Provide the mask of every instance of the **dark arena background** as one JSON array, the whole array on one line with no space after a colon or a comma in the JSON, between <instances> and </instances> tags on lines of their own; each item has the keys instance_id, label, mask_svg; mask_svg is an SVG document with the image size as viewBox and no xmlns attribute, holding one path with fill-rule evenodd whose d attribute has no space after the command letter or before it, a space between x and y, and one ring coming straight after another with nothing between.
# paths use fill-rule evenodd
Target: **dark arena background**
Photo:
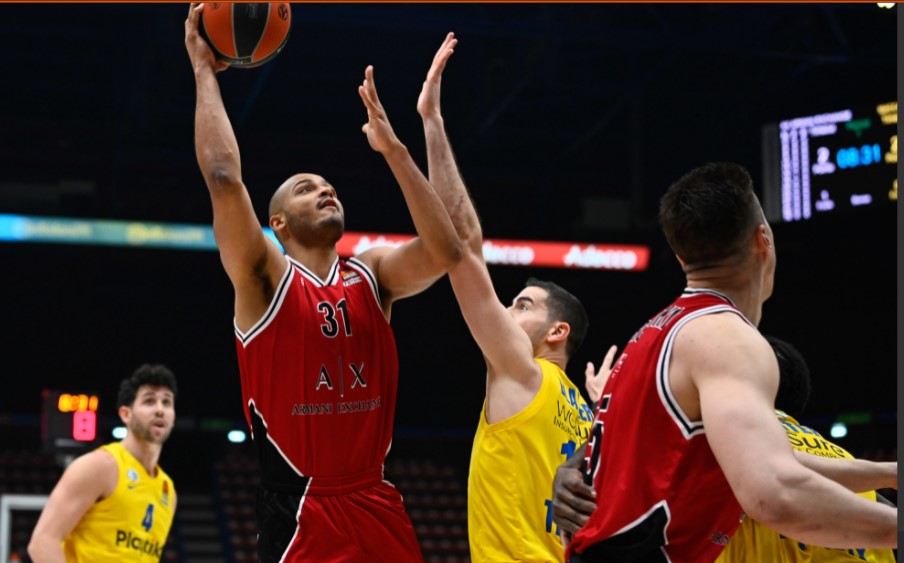
<instances>
[{"instance_id":1,"label":"dark arena background","mask_svg":"<svg viewBox=\"0 0 904 563\"><path fill-rule=\"evenodd\" d=\"M255 70L231 69L220 75L221 90L241 148L243 175L262 223L271 192L295 171L317 172L331 181L346 207L348 231L411 235L414 231L399 189L383 159L369 148L360 128L367 116L357 92L366 65L374 64L377 87L396 133L426 170L422 125L415 106L426 71L446 31L460 40L443 78L442 106L449 135L488 238L531 241L645 245L651 253L644 271L586 267L489 266L500 299L509 303L530 276L557 281L583 300L592 321L588 337L567 371L582 388L585 362L600 363L610 343L621 347L639 326L682 291L684 278L656 223L657 202L672 180L707 161L736 161L750 170L775 232L778 262L774 295L765 305L761 330L797 345L811 366L813 391L802 421L861 458L897 460L897 11L872 4L668 4L452 4L293 4L293 27L286 47L274 60ZM0 411L0 494L48 495L67 456L113 439L117 382L144 362L165 363L180 379L177 424L160 460L180 490L179 509L163 560L207 563L254 561L254 463L248 441L229 442L228 432L245 428L232 325L232 290L215 250L180 248L176 226L209 227L212 210L193 149L194 81L183 43L187 4L83 5L4 4L0 6L0 46L5 55L0 110L0 304L3 315ZM468 561L465 496L470 444L484 396L484 365L444 278L423 294L396 304L393 315L401 368L395 437L385 473L402 491L428 561ZM52 441L72 420L44 390L97 398L95 442ZM2 508L9 560L27 560L25 548L38 512L13 505Z\"/></svg>"}]
</instances>

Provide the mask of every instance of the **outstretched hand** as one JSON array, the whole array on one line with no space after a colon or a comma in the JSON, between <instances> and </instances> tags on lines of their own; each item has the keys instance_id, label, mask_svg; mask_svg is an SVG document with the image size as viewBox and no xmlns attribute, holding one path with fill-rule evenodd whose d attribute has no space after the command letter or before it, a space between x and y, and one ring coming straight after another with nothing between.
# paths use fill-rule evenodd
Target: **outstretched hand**
<instances>
[{"instance_id":1,"label":"outstretched hand","mask_svg":"<svg viewBox=\"0 0 904 563\"><path fill-rule=\"evenodd\" d=\"M205 6L204 3L191 3L188 16L185 22L185 44L194 70L196 71L206 66L212 68L215 72L219 72L229 67L228 63L221 60L217 60L212 49L205 39L200 35L199 28L199 24L200 18Z\"/></svg>"},{"instance_id":2,"label":"outstretched hand","mask_svg":"<svg viewBox=\"0 0 904 563\"><path fill-rule=\"evenodd\" d=\"M610 374L617 349L616 345L612 345L608 351L602 363L598 372L595 371L592 362L588 362L585 371L585 387L592 402L595 403L599 400Z\"/></svg>"},{"instance_id":3,"label":"outstretched hand","mask_svg":"<svg viewBox=\"0 0 904 563\"><path fill-rule=\"evenodd\" d=\"M552 506L553 520L563 532L562 536L565 540L582 528L596 508L596 493L592 487L584 483L580 465L582 458L582 453L576 453L573 457L558 467L554 476Z\"/></svg>"},{"instance_id":4,"label":"outstretched hand","mask_svg":"<svg viewBox=\"0 0 904 563\"><path fill-rule=\"evenodd\" d=\"M389 122L388 117L378 97L373 75L373 65L366 67L364 81L358 88L359 94L367 110L368 122L362 126L362 130L366 135L371 148L384 155L395 148L402 145L396 136Z\"/></svg>"},{"instance_id":5,"label":"outstretched hand","mask_svg":"<svg viewBox=\"0 0 904 563\"><path fill-rule=\"evenodd\" d=\"M433 62L429 70L417 102L417 109L422 118L426 119L431 116L438 116L440 112L440 93L441 77L447 62L453 53L457 42L453 32L449 32L435 55Z\"/></svg>"}]
</instances>

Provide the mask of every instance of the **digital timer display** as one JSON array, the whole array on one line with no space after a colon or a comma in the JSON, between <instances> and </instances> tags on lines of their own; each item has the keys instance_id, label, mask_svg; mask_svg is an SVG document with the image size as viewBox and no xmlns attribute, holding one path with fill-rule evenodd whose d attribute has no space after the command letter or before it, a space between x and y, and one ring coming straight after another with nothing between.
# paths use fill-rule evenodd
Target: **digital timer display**
<instances>
[{"instance_id":1,"label":"digital timer display","mask_svg":"<svg viewBox=\"0 0 904 563\"><path fill-rule=\"evenodd\" d=\"M92 449L97 438L97 414L99 399L97 395L85 393L71 393L54 390L44 390L43 394L42 434L45 450L57 453L67 453L76 454Z\"/></svg>"},{"instance_id":2,"label":"digital timer display","mask_svg":"<svg viewBox=\"0 0 904 563\"><path fill-rule=\"evenodd\" d=\"M846 110L786 120L763 128L764 164L764 205L768 219L775 221L795 221L809 219L818 214L859 207L880 205L897 201L897 102L887 102L863 111Z\"/></svg>"},{"instance_id":3,"label":"digital timer display","mask_svg":"<svg viewBox=\"0 0 904 563\"><path fill-rule=\"evenodd\" d=\"M97 412L98 398L96 395L91 395L79 394L75 395L64 393L60 393L58 401L58 410L64 413L69 412L86 411Z\"/></svg>"}]
</instances>

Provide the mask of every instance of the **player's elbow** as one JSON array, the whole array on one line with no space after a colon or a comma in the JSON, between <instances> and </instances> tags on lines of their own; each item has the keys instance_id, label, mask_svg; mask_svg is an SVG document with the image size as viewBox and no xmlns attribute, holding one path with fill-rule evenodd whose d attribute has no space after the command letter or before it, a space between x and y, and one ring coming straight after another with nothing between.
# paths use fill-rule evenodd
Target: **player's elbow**
<instances>
[{"instance_id":1,"label":"player's elbow","mask_svg":"<svg viewBox=\"0 0 904 563\"><path fill-rule=\"evenodd\" d=\"M463 246L461 240L457 237L450 237L441 244L437 251L432 253L432 257L435 267L443 272L451 271L462 259L463 255Z\"/></svg>"},{"instance_id":2,"label":"player's elbow","mask_svg":"<svg viewBox=\"0 0 904 563\"><path fill-rule=\"evenodd\" d=\"M797 491L800 489L799 479L791 475L784 476L774 473L763 472L760 477L743 491L737 494L738 499L747 516L766 527L779 531L786 530L802 517Z\"/></svg>"},{"instance_id":3,"label":"player's elbow","mask_svg":"<svg viewBox=\"0 0 904 563\"><path fill-rule=\"evenodd\" d=\"M789 523L794 522L795 516L795 508L791 502L780 492L777 490L773 496L765 496L749 499L741 503L746 515L761 524L771 529L778 530L786 529Z\"/></svg>"},{"instance_id":4,"label":"player's elbow","mask_svg":"<svg viewBox=\"0 0 904 563\"><path fill-rule=\"evenodd\" d=\"M483 252L483 238L481 228L480 230L479 226L475 229L471 229L460 233L460 237L462 246L462 252L467 252L482 256Z\"/></svg>"},{"instance_id":5,"label":"player's elbow","mask_svg":"<svg viewBox=\"0 0 904 563\"><path fill-rule=\"evenodd\" d=\"M30 559L36 563L47 560L45 556L48 552L46 548L49 540L40 534L33 534L27 546L27 552Z\"/></svg>"},{"instance_id":6,"label":"player's elbow","mask_svg":"<svg viewBox=\"0 0 904 563\"><path fill-rule=\"evenodd\" d=\"M204 171L204 178L207 182L207 187L210 191L212 197L231 194L239 192L243 188L242 178L238 170L233 167L225 165L212 165Z\"/></svg>"}]
</instances>

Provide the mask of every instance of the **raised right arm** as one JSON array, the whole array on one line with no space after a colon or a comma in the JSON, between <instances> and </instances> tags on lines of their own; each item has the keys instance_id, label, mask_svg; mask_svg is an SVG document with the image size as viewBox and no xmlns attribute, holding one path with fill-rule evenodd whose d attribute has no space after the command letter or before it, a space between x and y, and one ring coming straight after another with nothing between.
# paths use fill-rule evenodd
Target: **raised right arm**
<instances>
[{"instance_id":1,"label":"raised right arm","mask_svg":"<svg viewBox=\"0 0 904 563\"><path fill-rule=\"evenodd\" d=\"M538 364L534 361L532 344L526 333L516 323L496 294L483 255L483 238L478 216L459 170L445 130L440 108L440 90L442 73L457 41L450 32L436 54L423 86L417 107L423 119L427 149L429 177L448 212L463 246L463 258L449 273L450 281L466 323L487 361L490 386L500 382L503 386L495 396L490 396L489 409L497 401L504 403L499 410L503 413L519 412L535 395L542 377Z\"/></svg>"},{"instance_id":2,"label":"raised right arm","mask_svg":"<svg viewBox=\"0 0 904 563\"><path fill-rule=\"evenodd\" d=\"M115 459L104 451L96 450L77 459L66 469L51 494L38 520L28 545L28 554L35 563L66 563L61 541L68 535L94 503L113 493L118 482L118 471Z\"/></svg>"},{"instance_id":3,"label":"raised right arm","mask_svg":"<svg viewBox=\"0 0 904 563\"><path fill-rule=\"evenodd\" d=\"M193 68L196 85L195 140L196 156L210 194L213 210L213 228L222 263L236 291L236 319L239 325L249 325L259 319L267 307L272 296L272 289L285 271L286 263L280 250L263 233L242 178L239 148L224 106L216 76L217 72L226 68L226 63L216 60L211 49L198 30L200 15L204 8L204 4L192 4L185 25L185 43Z\"/></svg>"}]
</instances>

